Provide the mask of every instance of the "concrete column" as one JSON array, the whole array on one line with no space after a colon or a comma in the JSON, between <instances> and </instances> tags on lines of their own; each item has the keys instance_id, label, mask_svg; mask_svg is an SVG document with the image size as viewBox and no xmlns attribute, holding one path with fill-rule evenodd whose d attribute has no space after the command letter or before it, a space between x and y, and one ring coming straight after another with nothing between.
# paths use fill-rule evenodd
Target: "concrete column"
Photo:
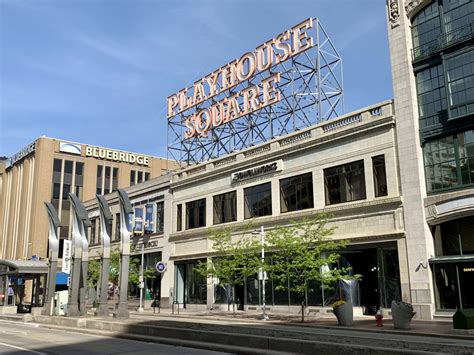
<instances>
[{"instance_id":1,"label":"concrete column","mask_svg":"<svg viewBox=\"0 0 474 355\"><path fill-rule=\"evenodd\" d=\"M387 13L391 14L388 26L393 85L396 125L397 145L399 160L401 193L403 197L404 217L406 240L408 273L410 288L408 299L413 304L417 319L432 319L434 311L433 284L430 268L419 268L420 262L425 263L434 253L432 237L426 221L424 202L426 194L422 152L419 134L419 125L415 79L413 72L411 51L412 47L410 23L401 0L397 10L392 6ZM399 12L399 16L392 16L394 11Z\"/></svg>"}]
</instances>

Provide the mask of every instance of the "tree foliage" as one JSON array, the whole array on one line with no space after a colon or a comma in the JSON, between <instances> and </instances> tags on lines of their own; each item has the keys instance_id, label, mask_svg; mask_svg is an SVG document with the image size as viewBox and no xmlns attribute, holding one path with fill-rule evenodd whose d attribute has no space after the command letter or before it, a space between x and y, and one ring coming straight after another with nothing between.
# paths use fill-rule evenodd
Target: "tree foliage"
<instances>
[{"instance_id":1,"label":"tree foliage","mask_svg":"<svg viewBox=\"0 0 474 355\"><path fill-rule=\"evenodd\" d=\"M247 278L254 275L262 265L258 255L259 249L259 244L253 238L242 236L233 238L231 229L223 229L212 232L208 238L212 243L212 247L214 252L214 256L205 262L199 262L196 271L206 277L211 277L216 278L219 286L230 286L233 290L232 294L235 295L235 285L242 285Z\"/></svg>"},{"instance_id":2,"label":"tree foliage","mask_svg":"<svg viewBox=\"0 0 474 355\"><path fill-rule=\"evenodd\" d=\"M120 264L120 254L117 250L111 253L110 259L109 274L109 279L108 281L114 284L118 284L119 280ZM100 260L89 260L88 267L88 286L92 288L96 288L100 275ZM140 257L131 257L129 265L129 283L136 285L140 284L139 283L140 267ZM144 279L152 280L152 279L156 278L156 271L152 268L144 268Z\"/></svg>"},{"instance_id":3,"label":"tree foliage","mask_svg":"<svg viewBox=\"0 0 474 355\"><path fill-rule=\"evenodd\" d=\"M310 219L292 223L288 226L280 226L266 233L266 240L273 250L271 257L271 263L267 262L266 267L275 283L278 290L288 290L299 295L303 301L305 292L313 291L311 287L312 282L319 282L326 288L342 279L350 279L359 278L359 275L350 276L347 268L331 267L337 264L340 257L339 251L347 246L349 241L329 239L334 232L334 228L327 227L328 214L321 213Z\"/></svg>"}]
</instances>

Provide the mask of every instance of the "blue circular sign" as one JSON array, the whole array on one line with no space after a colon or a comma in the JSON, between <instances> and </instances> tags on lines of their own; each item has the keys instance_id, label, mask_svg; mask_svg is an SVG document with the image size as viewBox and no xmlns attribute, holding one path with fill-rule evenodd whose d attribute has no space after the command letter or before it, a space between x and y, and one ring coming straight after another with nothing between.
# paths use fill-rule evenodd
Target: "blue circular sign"
<instances>
[{"instance_id":1,"label":"blue circular sign","mask_svg":"<svg viewBox=\"0 0 474 355\"><path fill-rule=\"evenodd\" d=\"M157 272L162 273L166 271L166 264L160 261L160 262L157 263L155 267L157 271Z\"/></svg>"}]
</instances>

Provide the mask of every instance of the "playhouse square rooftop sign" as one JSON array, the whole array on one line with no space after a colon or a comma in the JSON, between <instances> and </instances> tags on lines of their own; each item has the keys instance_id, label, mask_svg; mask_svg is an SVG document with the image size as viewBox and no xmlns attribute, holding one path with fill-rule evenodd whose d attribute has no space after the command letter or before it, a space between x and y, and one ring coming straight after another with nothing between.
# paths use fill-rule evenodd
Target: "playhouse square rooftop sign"
<instances>
[{"instance_id":1,"label":"playhouse square rooftop sign","mask_svg":"<svg viewBox=\"0 0 474 355\"><path fill-rule=\"evenodd\" d=\"M265 72L274 65L283 62L296 55L308 49L313 47L314 39L308 31L313 28L313 19L309 18L259 46L253 51L245 53L238 59L234 60L195 82L192 87L185 88L170 96L167 101L168 105L167 115L169 119L213 98L260 73ZM186 128L184 139L195 137L206 137L210 129L221 125L261 109L266 106L280 101L281 93L277 87L280 80L280 73L270 73L259 84L249 86L239 92L231 94L213 102L205 108L198 108L191 114L185 116L184 120Z\"/></svg>"}]
</instances>

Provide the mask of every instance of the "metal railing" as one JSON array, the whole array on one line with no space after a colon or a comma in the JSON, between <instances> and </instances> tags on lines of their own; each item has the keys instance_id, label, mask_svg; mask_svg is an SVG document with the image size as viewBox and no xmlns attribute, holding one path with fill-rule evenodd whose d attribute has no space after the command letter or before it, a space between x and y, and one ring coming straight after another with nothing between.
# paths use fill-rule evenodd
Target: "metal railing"
<instances>
[{"instance_id":1,"label":"metal railing","mask_svg":"<svg viewBox=\"0 0 474 355\"><path fill-rule=\"evenodd\" d=\"M412 57L414 62L415 62L428 57L436 53L453 45L470 39L474 37L474 23L469 23L471 24L466 25L447 33L442 35L438 38L434 40L417 47L413 48L412 53Z\"/></svg>"}]
</instances>

